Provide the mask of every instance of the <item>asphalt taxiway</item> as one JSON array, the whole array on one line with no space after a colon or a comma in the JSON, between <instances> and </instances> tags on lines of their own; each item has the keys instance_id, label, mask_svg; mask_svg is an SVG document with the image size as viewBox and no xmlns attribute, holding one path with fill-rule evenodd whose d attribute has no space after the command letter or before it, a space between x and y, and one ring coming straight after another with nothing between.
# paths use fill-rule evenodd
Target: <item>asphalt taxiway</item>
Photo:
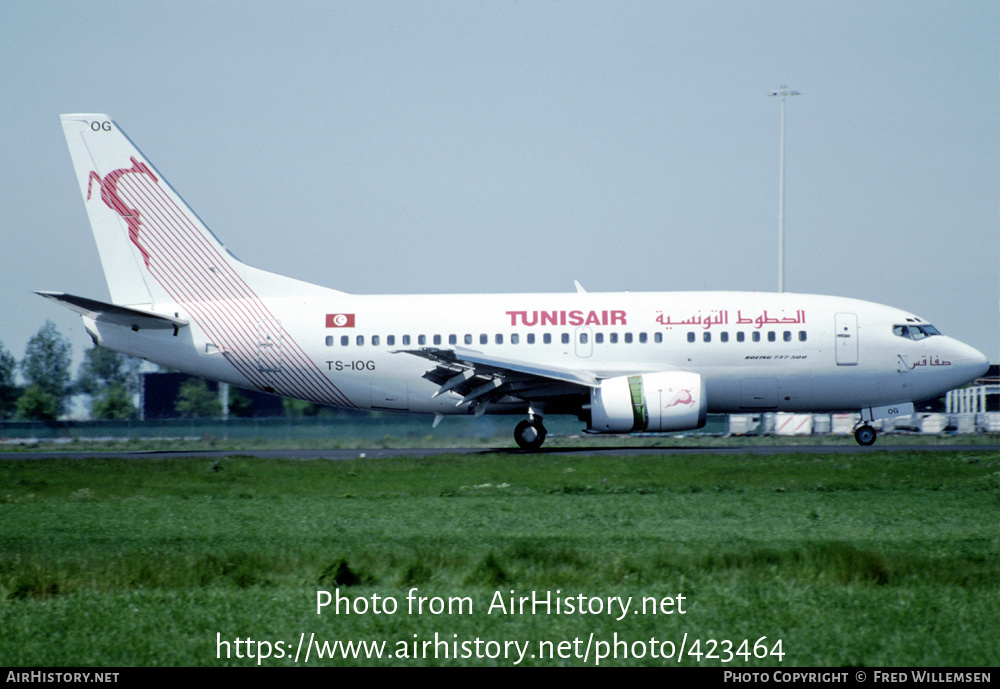
<instances>
[{"instance_id":1,"label":"asphalt taxiway","mask_svg":"<svg viewBox=\"0 0 1000 689\"><path fill-rule=\"evenodd\" d=\"M631 456L718 455L750 454L759 455L804 453L826 455L834 454L861 455L880 451L903 452L965 452L992 453L1000 460L1000 444L937 444L915 443L866 446L845 444L841 445L783 445L746 447L736 446L678 446L614 447L610 446L578 447L551 447L532 452L502 446L491 448L373 448L309 450L245 450L95 451L71 451L41 450L0 452L0 460L23 460L108 458L151 460L182 457L214 459L238 456L266 459L327 460L419 458L447 455L467 455L504 454L512 456L588 456L627 457Z\"/></svg>"}]
</instances>

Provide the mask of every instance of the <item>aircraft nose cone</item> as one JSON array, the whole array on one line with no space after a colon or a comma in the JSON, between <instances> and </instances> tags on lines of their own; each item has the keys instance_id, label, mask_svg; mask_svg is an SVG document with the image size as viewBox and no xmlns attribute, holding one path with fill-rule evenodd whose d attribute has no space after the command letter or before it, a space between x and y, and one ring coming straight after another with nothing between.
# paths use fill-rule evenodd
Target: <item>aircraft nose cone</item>
<instances>
[{"instance_id":1,"label":"aircraft nose cone","mask_svg":"<svg viewBox=\"0 0 1000 689\"><path fill-rule=\"evenodd\" d=\"M964 382L970 382L986 374L990 366L988 358L982 353L970 346L963 343L958 343L960 352L958 352L954 362L959 367L959 371Z\"/></svg>"},{"instance_id":2,"label":"aircraft nose cone","mask_svg":"<svg viewBox=\"0 0 1000 689\"><path fill-rule=\"evenodd\" d=\"M989 369L990 365L989 361L987 356L981 353L976 350L979 356L975 363L976 366L978 366L978 371L976 375L977 378L986 375Z\"/></svg>"}]
</instances>

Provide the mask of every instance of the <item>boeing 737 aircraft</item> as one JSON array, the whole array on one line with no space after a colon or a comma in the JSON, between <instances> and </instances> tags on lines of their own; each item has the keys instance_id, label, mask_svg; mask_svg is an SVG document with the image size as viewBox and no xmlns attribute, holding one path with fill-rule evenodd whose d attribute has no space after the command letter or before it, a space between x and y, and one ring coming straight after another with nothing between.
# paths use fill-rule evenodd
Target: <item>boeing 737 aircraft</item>
<instances>
[{"instance_id":1,"label":"boeing 737 aircraft","mask_svg":"<svg viewBox=\"0 0 1000 689\"><path fill-rule=\"evenodd\" d=\"M100 114L62 115L62 123L110 291L111 303L55 292L38 293L80 313L95 344L198 376L246 388L338 407L434 414L436 423L445 415L511 414L524 416L513 433L519 446L533 451L545 442L544 414L573 414L593 433L666 432L702 428L708 413L783 411L862 413L854 436L862 446L875 442L874 420L912 414L914 401L934 398L985 373L989 364L982 353L941 333L930 323L906 311L860 300L803 294L740 292L587 293L580 286L565 294L429 295L360 296L325 288L250 267L233 257L111 118Z\"/></svg>"}]
</instances>

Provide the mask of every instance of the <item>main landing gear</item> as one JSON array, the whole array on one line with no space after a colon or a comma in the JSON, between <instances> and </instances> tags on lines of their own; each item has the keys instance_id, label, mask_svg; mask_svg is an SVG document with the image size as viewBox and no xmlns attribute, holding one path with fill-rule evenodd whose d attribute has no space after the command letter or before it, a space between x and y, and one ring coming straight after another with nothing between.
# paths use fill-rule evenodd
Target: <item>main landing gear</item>
<instances>
[{"instance_id":1,"label":"main landing gear","mask_svg":"<svg viewBox=\"0 0 1000 689\"><path fill-rule=\"evenodd\" d=\"M545 441L547 432L543 425L542 415L544 411L544 403L533 402L528 405L528 418L517 424L514 433L515 441L521 449L529 452L539 450Z\"/></svg>"},{"instance_id":2,"label":"main landing gear","mask_svg":"<svg viewBox=\"0 0 1000 689\"><path fill-rule=\"evenodd\" d=\"M855 429L854 434L857 443L863 446L869 446L875 443L877 436L875 429L866 423L859 426Z\"/></svg>"},{"instance_id":3,"label":"main landing gear","mask_svg":"<svg viewBox=\"0 0 1000 689\"><path fill-rule=\"evenodd\" d=\"M515 440L520 448L527 451L534 451L539 450L546 438L547 432L542 423L541 416L536 416L520 422L516 427L514 433Z\"/></svg>"}]
</instances>

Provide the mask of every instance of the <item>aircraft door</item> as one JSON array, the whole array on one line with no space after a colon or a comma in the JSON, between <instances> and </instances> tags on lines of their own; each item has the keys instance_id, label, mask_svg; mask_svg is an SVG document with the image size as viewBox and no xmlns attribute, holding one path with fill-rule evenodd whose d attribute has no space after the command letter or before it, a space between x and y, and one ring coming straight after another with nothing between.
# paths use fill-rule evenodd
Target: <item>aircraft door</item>
<instances>
[{"instance_id":1,"label":"aircraft door","mask_svg":"<svg viewBox=\"0 0 1000 689\"><path fill-rule=\"evenodd\" d=\"M593 350L593 343L592 341L593 335L590 327L580 327L576 329L575 338L575 347L576 355L581 358L586 358L592 356Z\"/></svg>"},{"instance_id":2,"label":"aircraft door","mask_svg":"<svg viewBox=\"0 0 1000 689\"><path fill-rule=\"evenodd\" d=\"M260 320L258 324L258 369L263 372L278 372L282 370L282 347L283 333L279 319L270 318Z\"/></svg>"},{"instance_id":3,"label":"aircraft door","mask_svg":"<svg viewBox=\"0 0 1000 689\"><path fill-rule=\"evenodd\" d=\"M857 315L853 313L835 313L836 361L838 365L857 365L859 360L859 348L857 326Z\"/></svg>"}]
</instances>

